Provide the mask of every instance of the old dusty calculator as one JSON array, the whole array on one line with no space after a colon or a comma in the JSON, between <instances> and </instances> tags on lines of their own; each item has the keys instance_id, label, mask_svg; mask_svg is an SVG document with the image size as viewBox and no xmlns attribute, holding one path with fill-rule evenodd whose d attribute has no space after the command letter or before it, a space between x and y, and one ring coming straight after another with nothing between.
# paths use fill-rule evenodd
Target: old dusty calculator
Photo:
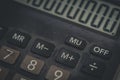
<instances>
[{"instance_id":1,"label":"old dusty calculator","mask_svg":"<svg viewBox=\"0 0 120 80\"><path fill-rule=\"evenodd\" d=\"M0 0L0 80L120 80L120 0Z\"/></svg>"}]
</instances>

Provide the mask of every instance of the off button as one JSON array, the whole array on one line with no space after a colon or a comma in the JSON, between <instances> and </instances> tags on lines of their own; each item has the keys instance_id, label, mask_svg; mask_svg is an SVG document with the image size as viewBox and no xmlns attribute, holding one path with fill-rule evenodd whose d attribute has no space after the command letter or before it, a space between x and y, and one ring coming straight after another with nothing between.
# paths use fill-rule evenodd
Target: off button
<instances>
[{"instance_id":1,"label":"off button","mask_svg":"<svg viewBox=\"0 0 120 80\"><path fill-rule=\"evenodd\" d=\"M95 45L91 47L90 53L94 55L98 56L105 59L109 59L112 55L111 51L110 50L100 46Z\"/></svg>"}]
</instances>

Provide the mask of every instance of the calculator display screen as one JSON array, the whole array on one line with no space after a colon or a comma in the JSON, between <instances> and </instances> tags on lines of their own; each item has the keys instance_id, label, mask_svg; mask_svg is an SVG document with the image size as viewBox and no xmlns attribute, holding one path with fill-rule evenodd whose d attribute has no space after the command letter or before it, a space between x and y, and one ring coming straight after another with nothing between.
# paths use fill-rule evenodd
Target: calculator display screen
<instances>
[{"instance_id":1,"label":"calculator display screen","mask_svg":"<svg viewBox=\"0 0 120 80\"><path fill-rule=\"evenodd\" d=\"M68 21L70 21L79 25L80 28L81 26L81 25L88 28L93 29L102 33L106 34L110 36L116 36L116 35L118 32L118 30L120 26L120 6L119 6L105 2L101 0L14 0L14 1L25 5L41 11L44 12L45 12L54 16L56 16L64 19Z\"/></svg>"}]
</instances>

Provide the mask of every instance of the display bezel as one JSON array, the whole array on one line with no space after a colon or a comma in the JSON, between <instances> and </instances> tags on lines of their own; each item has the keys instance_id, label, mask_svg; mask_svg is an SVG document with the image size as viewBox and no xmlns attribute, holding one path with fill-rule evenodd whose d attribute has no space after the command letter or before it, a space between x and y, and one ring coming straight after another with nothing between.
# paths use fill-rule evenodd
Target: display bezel
<instances>
[{"instance_id":1,"label":"display bezel","mask_svg":"<svg viewBox=\"0 0 120 80\"><path fill-rule=\"evenodd\" d=\"M98 32L104 35L105 35L116 38L118 37L120 29L120 27L118 28L117 27L118 31L117 31L115 36L109 35L105 33L100 31L101 30L96 30L92 28L90 28L84 25L75 23L72 21L65 20L64 18L61 20L64 20L68 22L72 22L73 23L78 25L76 26L85 26L85 28L90 29L96 32ZM49 13L42 11L40 12L43 12L49 14ZM59 17L62 18L60 16L56 16L54 17ZM39 9L34 8L37 10L40 11ZM18 0L13 0L16 1L20 1ZM30 7L32 6L26 5ZM49 15L53 15L53 16L55 15L51 14ZM33 8L35 7L31 7ZM119 25L120 26L120 23Z\"/></svg>"}]
</instances>

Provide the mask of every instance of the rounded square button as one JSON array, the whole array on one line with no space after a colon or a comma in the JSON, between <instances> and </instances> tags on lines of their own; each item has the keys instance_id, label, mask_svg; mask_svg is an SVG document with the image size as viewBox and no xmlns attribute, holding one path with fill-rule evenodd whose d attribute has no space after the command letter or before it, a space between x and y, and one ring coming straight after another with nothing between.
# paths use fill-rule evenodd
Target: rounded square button
<instances>
[{"instance_id":1,"label":"rounded square button","mask_svg":"<svg viewBox=\"0 0 120 80\"><path fill-rule=\"evenodd\" d=\"M45 78L48 80L68 80L69 76L70 76L70 72L68 71L53 65L54 66L51 66Z\"/></svg>"},{"instance_id":2,"label":"rounded square button","mask_svg":"<svg viewBox=\"0 0 120 80\"><path fill-rule=\"evenodd\" d=\"M23 61L21 65L21 68L24 70L29 72L33 74L37 74L35 75L39 74L44 65L44 62L34 57L27 55Z\"/></svg>"},{"instance_id":3,"label":"rounded square button","mask_svg":"<svg viewBox=\"0 0 120 80\"><path fill-rule=\"evenodd\" d=\"M32 52L45 57L50 57L52 53L53 52L55 47L54 44L50 43L40 39L37 39L34 44L32 48Z\"/></svg>"},{"instance_id":4,"label":"rounded square button","mask_svg":"<svg viewBox=\"0 0 120 80\"><path fill-rule=\"evenodd\" d=\"M112 52L110 50L103 47L97 45L93 45L90 50L90 53L96 56L100 57L104 59L110 59L112 55Z\"/></svg>"},{"instance_id":5,"label":"rounded square button","mask_svg":"<svg viewBox=\"0 0 120 80\"><path fill-rule=\"evenodd\" d=\"M61 49L59 53L56 58L56 61L59 63L69 67L74 68L77 64L80 58L80 57L79 53L76 53L66 49Z\"/></svg>"},{"instance_id":6,"label":"rounded square button","mask_svg":"<svg viewBox=\"0 0 120 80\"><path fill-rule=\"evenodd\" d=\"M31 36L23 32L14 30L14 31L11 32L8 37L8 43L9 43L16 46L21 48L25 48L30 40L31 38Z\"/></svg>"},{"instance_id":7,"label":"rounded square button","mask_svg":"<svg viewBox=\"0 0 120 80\"><path fill-rule=\"evenodd\" d=\"M11 48L4 46L2 46L0 50L0 60L1 60L5 62L10 64L14 64L20 53L20 52Z\"/></svg>"},{"instance_id":8,"label":"rounded square button","mask_svg":"<svg viewBox=\"0 0 120 80\"><path fill-rule=\"evenodd\" d=\"M84 62L83 67L82 65L81 71L86 74L92 75L93 76L102 77L105 71L106 66L104 62L91 58L90 58L85 61L87 62Z\"/></svg>"},{"instance_id":9,"label":"rounded square button","mask_svg":"<svg viewBox=\"0 0 120 80\"><path fill-rule=\"evenodd\" d=\"M68 36L65 41L66 44L71 46L80 50L83 50L87 45L87 41L84 40L77 37L70 35L72 36Z\"/></svg>"}]
</instances>

